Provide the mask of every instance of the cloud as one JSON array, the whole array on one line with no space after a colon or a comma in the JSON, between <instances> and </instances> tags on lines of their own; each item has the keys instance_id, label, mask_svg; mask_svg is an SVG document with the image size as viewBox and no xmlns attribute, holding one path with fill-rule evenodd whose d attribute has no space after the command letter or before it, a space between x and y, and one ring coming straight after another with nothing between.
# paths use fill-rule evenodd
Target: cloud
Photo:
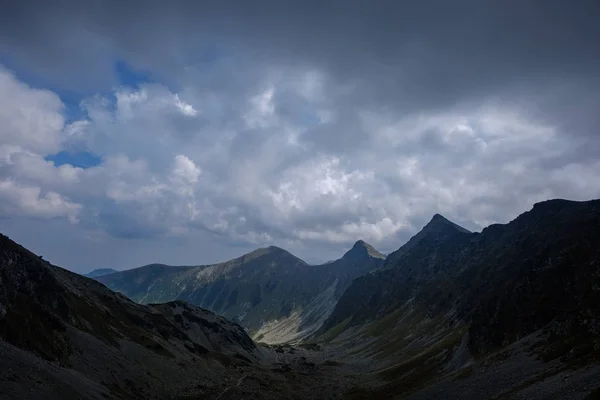
<instances>
[{"instance_id":1,"label":"cloud","mask_svg":"<svg viewBox=\"0 0 600 400\"><path fill-rule=\"evenodd\" d=\"M194 163L194 162L184 155L180 154L175 157L173 171L174 180L178 181L182 181L185 183L193 184L197 182L201 171Z\"/></svg>"},{"instance_id":2,"label":"cloud","mask_svg":"<svg viewBox=\"0 0 600 400\"><path fill-rule=\"evenodd\" d=\"M533 1L516 7L471 1L379 2L377 8L365 3L341 1L296 3L262 0L251 5L242 1L200 2L106 2L93 6L67 0L58 5L14 3L0 17L1 50L6 56L0 76L0 155L0 181L4 185L2 214L71 220L72 228L103 240L102 245L116 248L122 239L147 243L135 250L142 253L166 239L182 243L200 236L212 246L218 242L234 256L240 248L275 243L307 255L332 258L357 239L365 239L385 251L394 250L437 211L473 230L494 222L506 222L539 200L555 197L586 199L600 196L595 171L600 170L598 126L600 51L597 45L599 8L594 2ZM62 151L88 152L102 162L84 169L67 164L57 166L44 158ZM120 83L116 66L124 64L145 74L144 81ZM199 263L195 244L177 254Z\"/></svg>"},{"instance_id":3,"label":"cloud","mask_svg":"<svg viewBox=\"0 0 600 400\"><path fill-rule=\"evenodd\" d=\"M64 120L62 114L64 107L59 97L51 91L35 89L19 81L8 71L0 66L0 92L4 94L0 100L0 118L4 123L0 132L0 145L4 146L9 145L14 149L21 148L44 154L48 154L59 150L62 137L62 131Z\"/></svg>"},{"instance_id":4,"label":"cloud","mask_svg":"<svg viewBox=\"0 0 600 400\"><path fill-rule=\"evenodd\" d=\"M69 201L59 194L51 191L42 194L40 187L22 186L10 180L0 180L0 199L2 199L0 209L0 215L17 215L41 217L45 218L62 217L66 217L71 222L76 224L81 205Z\"/></svg>"}]
</instances>

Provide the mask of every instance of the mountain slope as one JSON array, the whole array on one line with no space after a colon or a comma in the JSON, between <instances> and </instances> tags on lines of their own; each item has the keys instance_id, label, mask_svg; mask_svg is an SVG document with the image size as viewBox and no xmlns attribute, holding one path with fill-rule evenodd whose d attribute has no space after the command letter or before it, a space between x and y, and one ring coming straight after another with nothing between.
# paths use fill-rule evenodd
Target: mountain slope
<instances>
[{"instance_id":1,"label":"mountain slope","mask_svg":"<svg viewBox=\"0 0 600 400\"><path fill-rule=\"evenodd\" d=\"M550 376L563 368L561 363L594 363L599 360L600 306L600 201L576 202L561 200L552 200L536 204L532 209L505 225L493 225L478 233L470 233L437 215L420 233L391 255L382 269L356 279L344 293L330 317L320 330L318 340L341 344L353 349L353 356L376 358L381 365L388 365L378 373L390 381L386 394L407 393L426 386L479 360L484 360L526 337L530 347L518 351L533 352L546 362L558 363L545 371ZM494 366L497 361L485 361Z\"/></svg>"},{"instance_id":2,"label":"mountain slope","mask_svg":"<svg viewBox=\"0 0 600 400\"><path fill-rule=\"evenodd\" d=\"M378 269L383 264L385 257L364 241L359 240L340 259L321 265L307 267L298 273L295 278L297 286L301 288L308 294L304 303L297 305L290 315L284 316L262 325L260 329L255 333L254 338L268 343L275 343L294 342L306 338L318 330L333 310L343 292L351 283L354 278Z\"/></svg>"},{"instance_id":3,"label":"mountain slope","mask_svg":"<svg viewBox=\"0 0 600 400\"><path fill-rule=\"evenodd\" d=\"M98 282L51 265L4 236L0 236L0 354L15 375L3 377L0 392L0 398L24 398L21 392L30 388L22 383L35 373L38 380L31 389L40 398L172 398L179 397L188 390L199 395L213 392L223 379L219 374L229 374L224 366L258 362L262 354L242 328L212 313L181 302L147 306L134 303L123 296L112 292Z\"/></svg>"},{"instance_id":4,"label":"mountain slope","mask_svg":"<svg viewBox=\"0 0 600 400\"><path fill-rule=\"evenodd\" d=\"M253 333L255 338L270 343L278 343L291 340L297 340L315 331L330 313L337 300L354 278L379 267L383 262L383 256L363 241L359 241L340 259L323 265L311 266L283 249L273 246L257 250L227 262L212 265L192 267L174 267L156 264L95 278L100 282L140 303L163 302L178 299L206 308L237 322Z\"/></svg>"},{"instance_id":5,"label":"mountain slope","mask_svg":"<svg viewBox=\"0 0 600 400\"><path fill-rule=\"evenodd\" d=\"M450 222L440 215L436 215L421 231L414 236L404 245L387 257L383 266L379 271L358 277L343 294L331 316L324 325L324 329L331 328L349 318L350 325L363 323L369 320L385 315L415 296L415 291L425 282L434 276L445 276L458 266L453 261L453 256L459 253L473 235L463 228Z\"/></svg>"},{"instance_id":6,"label":"mountain slope","mask_svg":"<svg viewBox=\"0 0 600 400\"><path fill-rule=\"evenodd\" d=\"M119 271L116 270L111 268L103 268L99 269L96 269L86 274L83 275L86 277L91 278L95 278L101 276L119 272Z\"/></svg>"}]
</instances>

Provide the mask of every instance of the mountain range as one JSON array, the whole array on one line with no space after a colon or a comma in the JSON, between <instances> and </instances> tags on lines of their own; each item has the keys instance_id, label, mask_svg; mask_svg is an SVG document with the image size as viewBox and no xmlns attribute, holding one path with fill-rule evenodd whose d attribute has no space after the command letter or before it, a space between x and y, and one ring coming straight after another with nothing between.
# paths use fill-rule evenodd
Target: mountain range
<instances>
[{"instance_id":1,"label":"mountain range","mask_svg":"<svg viewBox=\"0 0 600 400\"><path fill-rule=\"evenodd\" d=\"M385 257L364 241L357 241L352 248L339 259L322 265L310 265L283 249L273 246L259 249L229 261L212 265L189 267L179 267L155 264L111 274L95 276L98 281L140 303L154 303L175 300L183 300L215 312L243 325L255 339L268 343L280 343L300 340L308 336L318 329L329 315L339 298L354 278L379 268L383 263Z\"/></svg>"},{"instance_id":2,"label":"mountain range","mask_svg":"<svg viewBox=\"0 0 600 400\"><path fill-rule=\"evenodd\" d=\"M396 251L390 254L380 270L357 278L343 294L331 315L320 330L321 337L352 347L358 347L357 354L363 357L378 357L386 367L381 373L390 380L385 389L377 389L377 395L414 390L422 386L424 377L438 379L458 368L472 365L476 361L504 351L516 343L525 343L529 348L511 348L514 353L523 351L530 357L549 363L556 362L554 373L565 368L563 363L580 366L598 363L600 353L600 201L580 202L550 200L538 204L506 225L497 224L487 227L480 233L471 233L437 214L422 230ZM434 398L431 390L425 398ZM511 352L502 355L510 360ZM553 375L545 368L544 374Z\"/></svg>"},{"instance_id":3,"label":"mountain range","mask_svg":"<svg viewBox=\"0 0 600 400\"><path fill-rule=\"evenodd\" d=\"M266 398L319 399L594 399L600 393L600 201L543 201L509 223L493 225L473 233L436 214L426 226L401 247L385 257L361 240L337 261L311 266L277 246L264 248L221 264L179 267L156 264L88 279L50 264L5 237L0 239L0 398L68 398L173 398L255 399Z\"/></svg>"}]
</instances>

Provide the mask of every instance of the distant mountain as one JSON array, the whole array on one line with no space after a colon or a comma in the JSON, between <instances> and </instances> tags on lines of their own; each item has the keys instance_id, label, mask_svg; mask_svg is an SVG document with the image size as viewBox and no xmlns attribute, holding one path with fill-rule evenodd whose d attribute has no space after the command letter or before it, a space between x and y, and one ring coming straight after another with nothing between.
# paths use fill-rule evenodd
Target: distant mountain
<instances>
[{"instance_id":1,"label":"distant mountain","mask_svg":"<svg viewBox=\"0 0 600 400\"><path fill-rule=\"evenodd\" d=\"M371 246L359 240L341 259L326 264L311 266L283 249L273 246L260 249L224 263L203 266L175 267L159 264L150 265L95 278L112 289L120 292L140 303L148 303L183 300L218 313L241 324L258 340L275 343L299 339L317 330L333 308L338 299L354 278L378 268L383 262L384 257Z\"/></svg>"},{"instance_id":2,"label":"distant mountain","mask_svg":"<svg viewBox=\"0 0 600 400\"><path fill-rule=\"evenodd\" d=\"M103 268L101 269L96 269L84 275L85 276L89 278L95 278L101 276L119 272L119 271L116 270L111 268Z\"/></svg>"},{"instance_id":3,"label":"distant mountain","mask_svg":"<svg viewBox=\"0 0 600 400\"><path fill-rule=\"evenodd\" d=\"M508 224L487 226L481 233L472 233L438 215L404 245L389 255L382 269L355 279L341 297L334 310L313 340L342 344L346 348L355 348L354 354L360 357L376 357L389 366L381 375L390 381L386 391L378 391L378 396L410 392L472 363L527 337L531 347L544 361L559 360L581 365L600 359L600 201L577 202L562 200L550 200L538 204Z\"/></svg>"},{"instance_id":4,"label":"distant mountain","mask_svg":"<svg viewBox=\"0 0 600 400\"><path fill-rule=\"evenodd\" d=\"M255 339L270 343L280 343L300 340L309 336L319 329L334 308L344 291L356 277L376 270L383 264L385 257L364 241L359 240L339 259L320 265L306 267L290 278L295 281L294 290L299 291L305 294L302 303L297 304L292 311L262 325L253 335Z\"/></svg>"}]
</instances>

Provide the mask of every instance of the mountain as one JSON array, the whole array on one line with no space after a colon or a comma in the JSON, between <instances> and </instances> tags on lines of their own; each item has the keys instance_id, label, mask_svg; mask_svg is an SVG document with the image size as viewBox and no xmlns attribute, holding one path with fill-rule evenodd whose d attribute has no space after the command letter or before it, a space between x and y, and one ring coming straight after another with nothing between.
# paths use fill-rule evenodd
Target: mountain
<instances>
[{"instance_id":1,"label":"mountain","mask_svg":"<svg viewBox=\"0 0 600 400\"><path fill-rule=\"evenodd\" d=\"M261 352L247 335L242 328L208 311L180 302L175 302L159 305L139 305L109 290L98 282L49 264L37 256L2 235L0 241L0 349L2 370L0 398L69 398L173 398L190 389L198 395L220 389L221 378L218 373L228 373L223 366L227 363L234 365L257 362L261 356Z\"/></svg>"},{"instance_id":2,"label":"mountain","mask_svg":"<svg viewBox=\"0 0 600 400\"><path fill-rule=\"evenodd\" d=\"M504 225L497 224L486 228L480 233L472 233L437 214L417 235L389 256L381 270L356 278L341 297L334 310L313 339L353 349L354 356L380 359L380 365L387 365L379 372L389 383L371 396L417 392L464 368L471 373L475 367L485 370L498 363L489 359L499 352L509 361L519 352L555 364L542 370L547 378L564 370L567 362L571 368L597 364L600 357L600 201L577 202L562 200L550 200L534 205L533 209ZM432 398L435 388L421 398Z\"/></svg>"},{"instance_id":3,"label":"mountain","mask_svg":"<svg viewBox=\"0 0 600 400\"><path fill-rule=\"evenodd\" d=\"M85 276L89 278L95 278L101 276L119 272L119 271L116 270L111 268L103 268L101 269L96 269L84 275Z\"/></svg>"},{"instance_id":4,"label":"mountain","mask_svg":"<svg viewBox=\"0 0 600 400\"><path fill-rule=\"evenodd\" d=\"M396 266L403 255L419 245L421 250L435 249L438 244L461 234L467 234L472 233L459 225L455 224L439 214L435 214L429 222L414 236L404 245L397 250L389 254L386 261L386 266Z\"/></svg>"},{"instance_id":5,"label":"mountain","mask_svg":"<svg viewBox=\"0 0 600 400\"><path fill-rule=\"evenodd\" d=\"M445 275L458 266L452 260L453 255L459 252L472 236L471 232L449 221L437 213L424 227L403 246L388 255L380 271L358 277L343 295L332 314L323 327L330 328L348 318L351 324L361 323L379 314L385 314L413 297L415 291L425 282L437 275Z\"/></svg>"},{"instance_id":6,"label":"mountain","mask_svg":"<svg viewBox=\"0 0 600 400\"><path fill-rule=\"evenodd\" d=\"M318 330L333 310L344 291L351 283L357 277L378 269L383 264L385 257L364 241L359 240L339 259L320 265L306 267L293 277L296 289L306 294L302 303L296 305L292 311L262 325L253 335L254 339L269 343L279 343L296 342L309 336Z\"/></svg>"},{"instance_id":7,"label":"mountain","mask_svg":"<svg viewBox=\"0 0 600 400\"><path fill-rule=\"evenodd\" d=\"M183 300L215 312L241 324L258 340L270 343L280 343L300 339L314 332L328 316L340 296L353 279L377 268L383 263L384 257L364 241L358 241L341 259L321 265L311 266L283 249L273 246L259 249L227 262L212 265L179 267L155 264L98 277L98 281L140 303L150 303Z\"/></svg>"},{"instance_id":8,"label":"mountain","mask_svg":"<svg viewBox=\"0 0 600 400\"><path fill-rule=\"evenodd\" d=\"M154 291L153 287L186 279L195 284L201 277L220 292L242 286L240 275L259 283L268 270L277 297L289 291L307 302L293 308L290 314L261 327L261 334L275 342L285 337L305 339L297 344L269 345L253 342L243 327L211 312L178 299L164 304L138 304L98 282L52 265L5 237L0 235L0 398L71 399L241 399L448 399L596 399L600 390L600 201L577 202L554 200L540 203L508 224L494 224L474 234L438 215L385 261L367 244L359 240L341 259L312 268L280 248L263 248L227 263L205 266L173 267L157 264L125 272L130 283L142 296ZM265 308L284 299L271 297L261 286L261 302ZM376 267L362 272L371 261ZM156 290L153 297L166 294Z\"/></svg>"},{"instance_id":9,"label":"mountain","mask_svg":"<svg viewBox=\"0 0 600 400\"><path fill-rule=\"evenodd\" d=\"M343 258L349 259L351 258L355 260L366 259L370 257L378 259L386 259L385 255L377 251L374 247L362 240L358 240L348 252L344 254Z\"/></svg>"},{"instance_id":10,"label":"mountain","mask_svg":"<svg viewBox=\"0 0 600 400\"><path fill-rule=\"evenodd\" d=\"M96 281L52 265L0 234L0 399L74 400L103 399L130 400L160 399L175 400L208 399L231 400L242 398L252 400L298 399L342 399L353 380L329 363L329 357L318 348L312 350L301 347L256 345L241 327L211 312L182 301L144 305L136 303ZM281 257L289 257L279 249L264 249L253 253L246 260L275 252ZM161 266L153 266L152 270L162 270Z\"/></svg>"}]
</instances>

